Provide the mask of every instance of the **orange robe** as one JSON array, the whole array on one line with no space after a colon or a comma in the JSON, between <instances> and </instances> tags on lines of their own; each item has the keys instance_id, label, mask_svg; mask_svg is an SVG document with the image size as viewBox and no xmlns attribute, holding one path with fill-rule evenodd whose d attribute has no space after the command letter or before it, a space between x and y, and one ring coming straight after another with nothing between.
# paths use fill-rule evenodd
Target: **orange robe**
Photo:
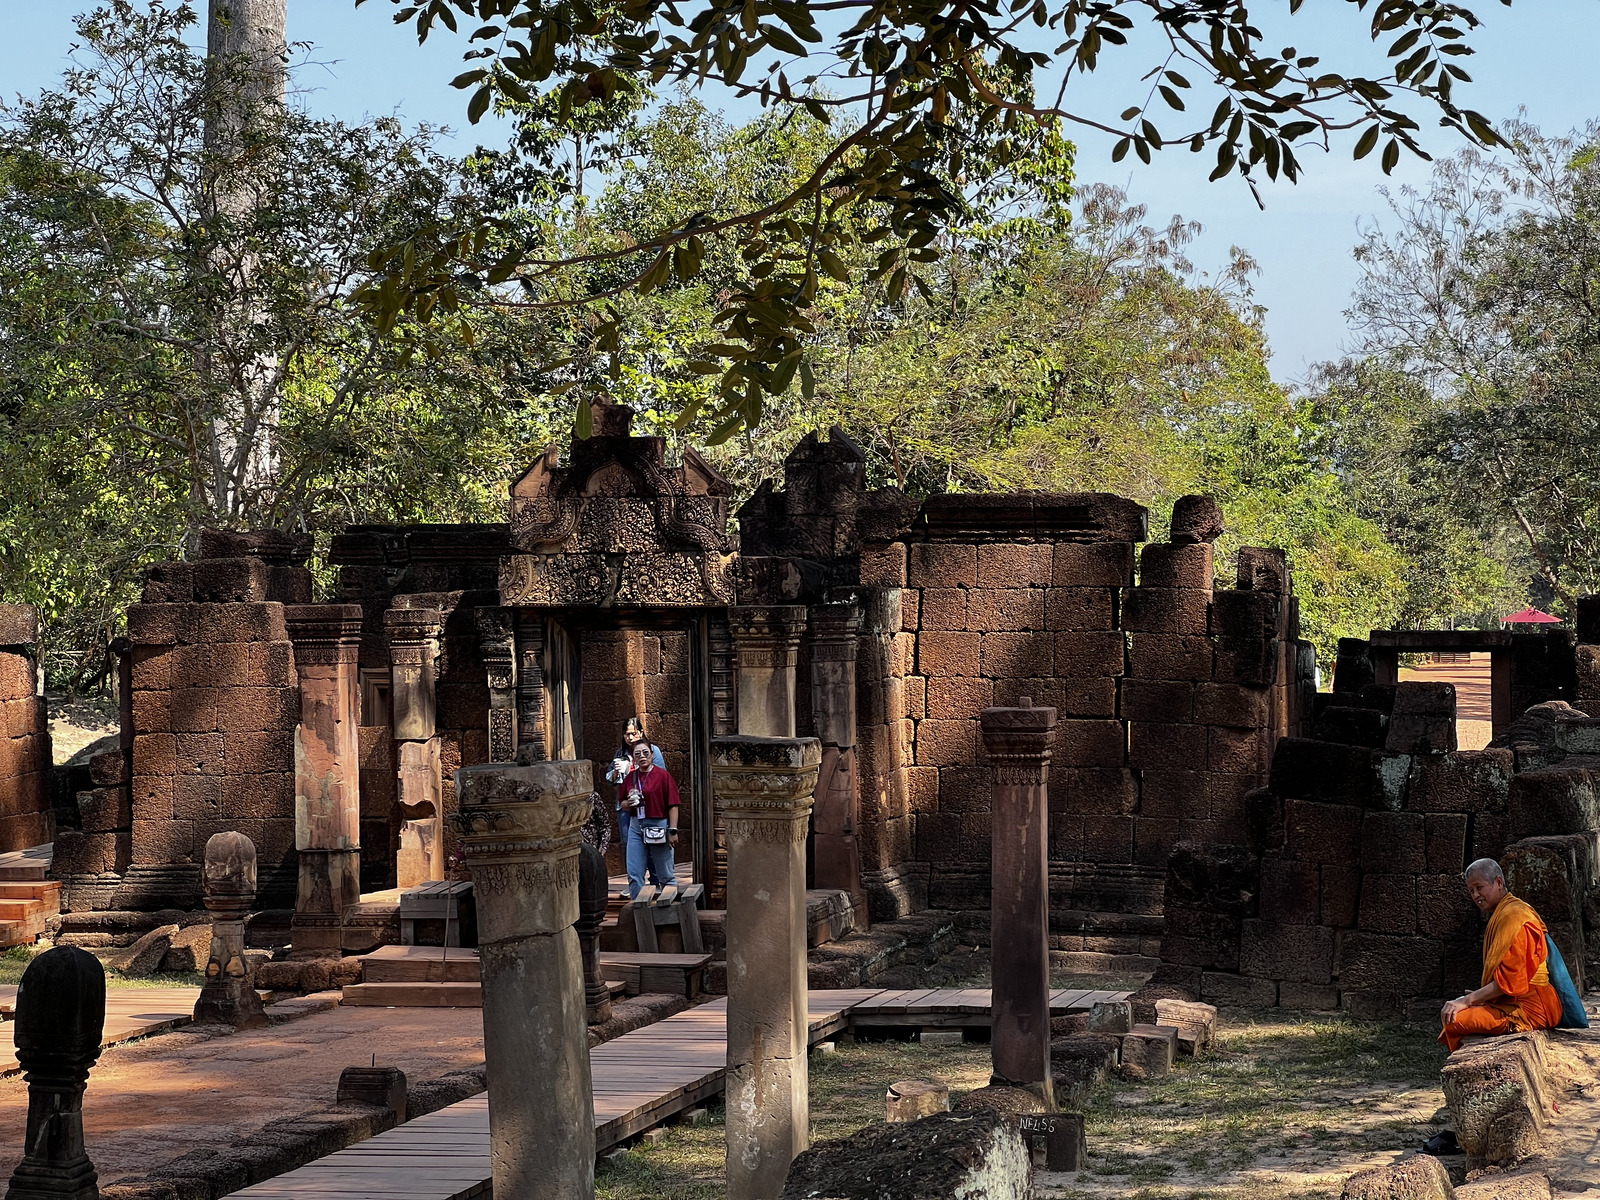
<instances>
[{"instance_id":1,"label":"orange robe","mask_svg":"<svg viewBox=\"0 0 1600 1200\"><path fill-rule=\"evenodd\" d=\"M1548 981L1546 925L1530 905L1508 893L1493 910L1484 937L1482 987L1493 979L1505 996L1464 1010L1442 1030L1438 1040L1454 1052L1466 1036L1497 1035L1558 1026L1563 1016L1560 996Z\"/></svg>"}]
</instances>

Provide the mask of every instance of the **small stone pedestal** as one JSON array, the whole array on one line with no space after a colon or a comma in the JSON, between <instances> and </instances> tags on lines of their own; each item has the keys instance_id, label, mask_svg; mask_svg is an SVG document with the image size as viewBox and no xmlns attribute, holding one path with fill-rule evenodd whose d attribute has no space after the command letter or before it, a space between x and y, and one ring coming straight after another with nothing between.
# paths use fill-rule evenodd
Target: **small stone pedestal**
<instances>
[{"instance_id":1,"label":"small stone pedestal","mask_svg":"<svg viewBox=\"0 0 1600 1200\"><path fill-rule=\"evenodd\" d=\"M585 973L578 935L581 827L591 814L591 764L587 760L469 767L456 772L457 818L476 895L494 1194L509 1197L538 1197L542 1200L592 1200L595 1150L592 1089L585 1007Z\"/></svg>"},{"instance_id":2,"label":"small stone pedestal","mask_svg":"<svg viewBox=\"0 0 1600 1200\"><path fill-rule=\"evenodd\" d=\"M1057 718L1055 708L1036 708L1025 697L1018 708L986 708L981 715L982 736L991 774L992 839L991 908L992 1037L993 1083L1025 1088L1053 1108L1049 1010L1047 777Z\"/></svg>"},{"instance_id":3,"label":"small stone pedestal","mask_svg":"<svg viewBox=\"0 0 1600 1200\"><path fill-rule=\"evenodd\" d=\"M298 883L292 930L293 957L340 957L342 920L346 907L360 901L359 692L358 663L363 611L359 605L286 605L285 622L293 645L301 698L301 722L296 731L295 819Z\"/></svg>"},{"instance_id":4,"label":"small stone pedestal","mask_svg":"<svg viewBox=\"0 0 1600 1200\"><path fill-rule=\"evenodd\" d=\"M255 847L248 837L235 831L213 834L206 844L203 880L205 905L212 918L212 941L205 982L194 1009L196 1023L226 1024L241 1028L263 1027L269 1023L259 995L255 990L245 953L245 921L255 902L257 867Z\"/></svg>"},{"instance_id":5,"label":"small stone pedestal","mask_svg":"<svg viewBox=\"0 0 1600 1200\"><path fill-rule=\"evenodd\" d=\"M808 1146L808 1107L805 840L822 751L816 739L731 737L712 739L712 780L717 806L725 814L727 835L727 964L728 1020L726 1084L726 1179L728 1200L777 1200L793 1159Z\"/></svg>"},{"instance_id":6,"label":"small stone pedestal","mask_svg":"<svg viewBox=\"0 0 1600 1200\"><path fill-rule=\"evenodd\" d=\"M96 958L79 948L62 946L39 955L26 969L17 994L14 1037L17 1056L29 1088L25 1154L10 1178L6 1200L97 1200L97 1174L85 1150L81 1106L89 1071L100 1055L105 1011L105 971Z\"/></svg>"}]
</instances>

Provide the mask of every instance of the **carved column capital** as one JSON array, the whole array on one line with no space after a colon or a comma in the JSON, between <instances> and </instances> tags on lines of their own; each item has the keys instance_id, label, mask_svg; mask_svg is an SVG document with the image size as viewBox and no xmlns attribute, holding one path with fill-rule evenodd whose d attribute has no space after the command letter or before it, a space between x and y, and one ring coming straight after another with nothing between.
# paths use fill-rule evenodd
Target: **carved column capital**
<instances>
[{"instance_id":1,"label":"carved column capital","mask_svg":"<svg viewBox=\"0 0 1600 1200\"><path fill-rule=\"evenodd\" d=\"M480 939L485 942L561 931L574 925L579 916L578 891L580 829L591 813L592 771L588 760L543 762L522 766L493 764L460 769L455 776L459 810L453 819L462 838L478 904Z\"/></svg>"},{"instance_id":2,"label":"carved column capital","mask_svg":"<svg viewBox=\"0 0 1600 1200\"><path fill-rule=\"evenodd\" d=\"M423 652L435 652L445 617L440 610L424 608L391 608L384 613L384 626L392 661L420 662Z\"/></svg>"},{"instance_id":3,"label":"carved column capital","mask_svg":"<svg viewBox=\"0 0 1600 1200\"><path fill-rule=\"evenodd\" d=\"M289 638L293 646L296 666L353 664L358 661L364 611L359 604L313 604L308 605L285 605L284 610L285 622Z\"/></svg>"},{"instance_id":4,"label":"carved column capital","mask_svg":"<svg viewBox=\"0 0 1600 1200\"><path fill-rule=\"evenodd\" d=\"M807 609L800 605L734 606L728 609L728 621L740 667L792 668L796 662L799 640L807 625Z\"/></svg>"},{"instance_id":5,"label":"carved column capital","mask_svg":"<svg viewBox=\"0 0 1600 1200\"><path fill-rule=\"evenodd\" d=\"M729 839L750 838L763 841L804 840L822 758L820 742L814 738L777 738L738 736L712 739L711 750L712 777L715 806L725 814Z\"/></svg>"},{"instance_id":6,"label":"carved column capital","mask_svg":"<svg viewBox=\"0 0 1600 1200\"><path fill-rule=\"evenodd\" d=\"M813 662L821 660L854 662L857 656L857 646L863 615L861 607L853 603L831 603L813 606L809 610Z\"/></svg>"},{"instance_id":7,"label":"carved column capital","mask_svg":"<svg viewBox=\"0 0 1600 1200\"><path fill-rule=\"evenodd\" d=\"M980 720L984 747L994 784L1045 785L1056 733L1057 709L1049 707L1032 707L1030 698L1023 697L1019 707L993 707L982 710Z\"/></svg>"}]
</instances>

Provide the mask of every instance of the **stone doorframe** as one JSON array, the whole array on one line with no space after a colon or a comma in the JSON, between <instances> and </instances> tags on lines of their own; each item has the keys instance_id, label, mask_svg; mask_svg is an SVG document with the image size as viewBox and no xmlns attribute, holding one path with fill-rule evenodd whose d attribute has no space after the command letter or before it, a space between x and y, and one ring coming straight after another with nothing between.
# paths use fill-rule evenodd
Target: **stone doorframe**
<instances>
[{"instance_id":1,"label":"stone doorframe","mask_svg":"<svg viewBox=\"0 0 1600 1200\"><path fill-rule=\"evenodd\" d=\"M696 883L709 883L715 856L715 821L710 768L710 739L735 733L735 655L725 607L647 609L529 607L492 606L476 611L490 694L488 718L491 762L546 761L550 758L551 700L547 686L552 620L578 639L586 631L656 630L688 633L690 713L689 778L683 790L690 808L693 839L690 849ZM579 723L582 715L582 668L568 682Z\"/></svg>"},{"instance_id":2,"label":"stone doorframe","mask_svg":"<svg viewBox=\"0 0 1600 1200\"><path fill-rule=\"evenodd\" d=\"M1502 630L1373 630L1370 635L1369 648L1375 684L1393 684L1399 681L1399 656L1404 653L1449 652L1487 652L1490 656L1491 692L1491 724L1493 736L1499 736L1512 720L1512 689L1513 661L1511 632Z\"/></svg>"}]
</instances>

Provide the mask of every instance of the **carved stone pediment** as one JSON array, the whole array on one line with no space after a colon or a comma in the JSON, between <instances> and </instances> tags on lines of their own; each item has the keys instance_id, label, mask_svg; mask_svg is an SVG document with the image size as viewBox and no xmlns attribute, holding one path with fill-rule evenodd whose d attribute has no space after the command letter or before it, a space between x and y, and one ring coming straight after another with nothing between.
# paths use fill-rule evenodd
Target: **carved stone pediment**
<instances>
[{"instance_id":1,"label":"carved stone pediment","mask_svg":"<svg viewBox=\"0 0 1600 1200\"><path fill-rule=\"evenodd\" d=\"M569 464L563 465L558 447L552 443L510 488L510 543L513 553L501 561L500 592L505 605L696 606L731 603L734 594L727 570L731 548L726 528L733 486L690 448L680 466L667 465L663 437L632 437L628 428L631 412L620 405L595 408L595 437L572 441Z\"/></svg>"}]
</instances>

